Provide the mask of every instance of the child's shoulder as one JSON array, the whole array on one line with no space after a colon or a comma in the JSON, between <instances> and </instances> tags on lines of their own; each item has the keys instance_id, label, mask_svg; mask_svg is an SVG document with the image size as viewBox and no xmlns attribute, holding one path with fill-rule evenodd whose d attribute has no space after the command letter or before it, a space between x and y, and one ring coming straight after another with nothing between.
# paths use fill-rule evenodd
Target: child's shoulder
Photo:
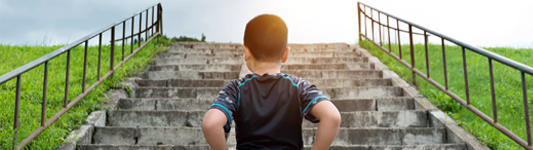
<instances>
[{"instance_id":1,"label":"child's shoulder","mask_svg":"<svg viewBox=\"0 0 533 150\"><path fill-rule=\"evenodd\" d=\"M284 78L288 78L295 82L295 84L309 83L309 81L303 78L298 77L293 75L284 73L280 73L280 76L281 74Z\"/></svg>"},{"instance_id":2,"label":"child's shoulder","mask_svg":"<svg viewBox=\"0 0 533 150\"><path fill-rule=\"evenodd\" d=\"M269 75L267 76L279 76L285 79L286 79L290 80L293 84L301 86L311 84L308 80L289 74L285 73L269 74L268 73L264 75L263 76ZM231 86L238 87L243 85L249 81L253 80L254 78L261 77L261 75L260 75L253 73L252 74L248 74L245 76L241 78L235 79L231 81L227 84L227 86Z\"/></svg>"}]
</instances>

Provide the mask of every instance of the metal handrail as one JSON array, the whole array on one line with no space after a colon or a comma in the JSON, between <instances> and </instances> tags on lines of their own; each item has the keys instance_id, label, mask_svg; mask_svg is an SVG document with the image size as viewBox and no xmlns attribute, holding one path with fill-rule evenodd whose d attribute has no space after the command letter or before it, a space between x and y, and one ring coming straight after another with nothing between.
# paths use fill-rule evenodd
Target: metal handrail
<instances>
[{"instance_id":1,"label":"metal handrail","mask_svg":"<svg viewBox=\"0 0 533 150\"><path fill-rule=\"evenodd\" d=\"M523 64L507 58L487 50L480 48L471 45L452 38L434 31L416 24L401 18L395 16L375 8L367 5L361 2L358 2L358 3L377 11L381 12L381 13L411 25L415 27L442 38L446 39L446 40L462 46L468 49L477 53L495 60L502 63L519 70L527 73L531 75L533 75L533 68Z\"/></svg>"},{"instance_id":2,"label":"metal handrail","mask_svg":"<svg viewBox=\"0 0 533 150\"><path fill-rule=\"evenodd\" d=\"M43 131L57 120L106 79L112 75L116 69L120 67L137 53L155 38L162 35L162 7L161 3L156 3L133 14L96 31L54 51L45 55L10 72L0 76L0 85L1 85L15 78L17 82L16 87L14 123L14 135L12 148L17 150L25 147L30 142L43 132ZM44 72L43 93L41 117L41 126L37 129L20 143L17 142L17 136L19 125L20 95L21 83L21 75L43 64L44 64ZM67 68L65 88L65 95L63 108L47 121L45 117L46 107L48 68L48 62L66 52L67 54ZM79 95L69 103L68 100L68 92L70 65L70 60L71 50L83 43L85 44L84 65L83 70L82 93ZM86 89L85 90L87 62L88 41L99 35L98 68L97 81ZM110 71L103 76L100 76L101 58L102 34L111 29L110 66ZM115 66L114 63L114 58L115 42L122 41L122 61ZM131 38L131 53L126 57L124 57L124 39ZM115 27L122 24L123 28L122 38L118 40L115 40ZM126 21L132 19L131 30L131 35L125 38L125 31ZM139 32L134 35L134 20L137 15L139 15ZM142 14L145 10L146 12L145 26L143 31L142 29ZM139 46L134 51L133 48L135 35L137 36ZM148 10L152 10L151 26L148 25ZM142 45L140 41L142 32L143 34L144 32L146 40ZM154 16L154 12L157 7L157 19ZM153 27L156 26L155 33ZM148 34L150 34L150 38L148 40ZM157 20L154 23L154 18Z\"/></svg>"},{"instance_id":3,"label":"metal handrail","mask_svg":"<svg viewBox=\"0 0 533 150\"><path fill-rule=\"evenodd\" d=\"M360 2L358 2L359 41L361 42L363 37L385 52L412 71L412 82L416 87L416 75L424 79L445 93L475 114L500 131L508 137L526 149L533 150L529 114L529 109L527 97L527 91L525 74L533 75L533 68L484 49L473 46L431 30L401 18L395 16ZM527 142L522 139L512 132L497 122L497 117L495 91L494 88L493 61L494 60L520 71L521 75L522 88L527 136ZM492 104L493 119L488 116L470 104L470 100L465 49L479 54L487 58L488 57L490 77ZM448 90L448 82L445 49L444 44L446 40L462 47L462 52L466 97L466 101L452 92ZM444 87L430 77L429 71L428 48L428 43L427 39L428 33L429 33L441 38L442 45L444 77L445 85ZM427 75L415 68L415 62L413 36L413 27L417 28L423 31L426 38L424 38L426 66ZM411 63L402 60L401 45L399 33L399 23L401 22L409 25L409 39L410 47ZM392 53L390 41L390 34L389 17L395 18L398 30L398 43L399 57ZM382 46L381 35L381 26L387 27L389 40L389 48L388 50ZM379 25L380 42L378 44L374 39L374 24ZM371 29L372 38L368 37L366 21L368 18L372 22ZM361 15L362 13L365 20L365 28L364 35L361 29ZM386 26L382 23L380 18L381 14L386 15L387 19ZM378 21L375 20L373 16L375 10L378 14ZM366 8L370 8L371 15L366 14ZM364 6L364 12L360 5Z\"/></svg>"},{"instance_id":4,"label":"metal handrail","mask_svg":"<svg viewBox=\"0 0 533 150\"><path fill-rule=\"evenodd\" d=\"M2 84L16 77L21 74L26 72L42 64L51 59L56 57L77 46L88 40L93 38L106 31L114 27L123 23L123 21L129 20L129 19L134 17L138 14L142 13L145 10L151 8L156 5L160 5L160 3L156 3L156 4L150 6L140 11L113 23L90 34L81 38L81 39L77 40L72 43L65 46L48 54L29 63L1 76L0 77L0 84Z\"/></svg>"}]
</instances>

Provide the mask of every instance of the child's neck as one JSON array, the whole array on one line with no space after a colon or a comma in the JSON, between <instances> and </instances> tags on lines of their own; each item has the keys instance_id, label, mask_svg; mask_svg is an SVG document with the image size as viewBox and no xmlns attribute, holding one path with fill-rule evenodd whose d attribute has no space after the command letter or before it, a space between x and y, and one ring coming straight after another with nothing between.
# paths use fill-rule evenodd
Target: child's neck
<instances>
[{"instance_id":1,"label":"child's neck","mask_svg":"<svg viewBox=\"0 0 533 150\"><path fill-rule=\"evenodd\" d=\"M269 73L273 74L280 73L281 63L277 62L255 62L255 63L251 65L253 65L252 69L253 68L252 72L257 73L255 74L263 75L268 72Z\"/></svg>"}]
</instances>

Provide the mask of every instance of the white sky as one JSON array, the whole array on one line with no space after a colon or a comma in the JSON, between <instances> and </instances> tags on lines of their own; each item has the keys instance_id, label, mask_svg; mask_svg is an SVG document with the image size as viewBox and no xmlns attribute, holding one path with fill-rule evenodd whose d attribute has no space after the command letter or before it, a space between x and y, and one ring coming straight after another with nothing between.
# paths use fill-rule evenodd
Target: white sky
<instances>
[{"instance_id":1,"label":"white sky","mask_svg":"<svg viewBox=\"0 0 533 150\"><path fill-rule=\"evenodd\" d=\"M341 42L353 43L357 41L358 24L357 19L357 1L347 0L314 1L294 0L289 1L277 0L241 0L237 1L177 0L162 0L164 12L164 33L168 36L178 36L182 35L200 38L203 32L206 36L208 41L242 43L242 38L245 26L248 21L259 14L270 13L278 15L286 21L289 29L289 42L296 43ZM417 0L361 0L366 4L448 36L473 45L486 47L497 46L522 47L533 48L533 1L527 0L509 0L505 1L487 0L453 0L439 1ZM149 0L93 0L89 1L81 0L52 0L48 1L38 0L0 0L0 44L41 44L46 34L45 43L49 45L56 44L63 44L80 38L145 7L159 1ZM402 35L402 43L408 39ZM110 37L106 35L104 39Z\"/></svg>"}]
</instances>

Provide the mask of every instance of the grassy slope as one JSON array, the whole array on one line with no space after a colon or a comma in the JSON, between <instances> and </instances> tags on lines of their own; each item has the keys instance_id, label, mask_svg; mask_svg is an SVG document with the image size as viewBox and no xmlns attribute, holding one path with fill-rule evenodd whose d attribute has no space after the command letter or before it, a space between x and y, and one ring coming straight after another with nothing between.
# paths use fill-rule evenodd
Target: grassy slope
<instances>
[{"instance_id":1,"label":"grassy slope","mask_svg":"<svg viewBox=\"0 0 533 150\"><path fill-rule=\"evenodd\" d=\"M486 145L494 149L522 149L520 146L493 127L432 85L418 76L417 81L420 92L434 104L453 118L468 131L474 135ZM520 72L497 62L493 61L495 86L498 117L498 122L523 139L527 139L524 117L524 111L522 95ZM490 79L488 65L488 59L476 53L467 51L466 55L468 70L468 76L471 104L492 118L492 104L490 90ZM464 80L462 52L460 46L455 46L447 45L445 48L448 73L448 79L450 90L462 98L466 100ZM373 44L367 41L362 41L359 45L378 57L383 62L391 69L396 72L407 81L411 82L411 71L398 62ZM444 86L444 76L441 45L437 44L429 44L429 67L431 78L438 82ZM486 49L529 66L533 66L533 49L518 49L497 47L499 48L484 48ZM415 46L415 54L416 68L425 73L426 71L426 64L424 47L421 43ZM533 96L533 77L526 74L529 104L530 108L529 113L532 114L531 107ZM402 50L403 60L410 63L409 45L402 45ZM398 44L392 44L392 50L398 57ZM388 44L383 46L388 48Z\"/></svg>"},{"instance_id":2,"label":"grassy slope","mask_svg":"<svg viewBox=\"0 0 533 150\"><path fill-rule=\"evenodd\" d=\"M86 122L85 119L91 111L102 109L100 103L106 100L103 96L107 90L111 89L115 84L126 77L136 73L140 71L153 61L156 53L168 49L169 39L161 40L155 39L115 72L113 78L109 78L95 89L68 112L59 119L26 147L26 149L55 149L63 143L63 139L74 129L78 128L82 124ZM40 126L44 66L42 65L22 75L21 89L20 114L18 140L20 142ZM63 46L64 45L50 46L30 46L0 45L0 76L7 73ZM60 110L63 105L65 83L66 65L66 53L55 58L49 62L49 71L46 114L47 120ZM0 149L10 149L13 137L13 122L15 102L15 98L16 78L4 84L0 85ZM83 68L83 61L84 47L78 46L72 50L71 59L68 100L71 101L81 93L81 84ZM98 53L98 46L90 46L88 50L87 77L87 87L96 82ZM107 73L110 67L110 46L105 44L102 48L101 76ZM120 62L122 55L121 46L116 46L115 57L115 65ZM126 46L126 56L130 54L130 46Z\"/></svg>"}]
</instances>

